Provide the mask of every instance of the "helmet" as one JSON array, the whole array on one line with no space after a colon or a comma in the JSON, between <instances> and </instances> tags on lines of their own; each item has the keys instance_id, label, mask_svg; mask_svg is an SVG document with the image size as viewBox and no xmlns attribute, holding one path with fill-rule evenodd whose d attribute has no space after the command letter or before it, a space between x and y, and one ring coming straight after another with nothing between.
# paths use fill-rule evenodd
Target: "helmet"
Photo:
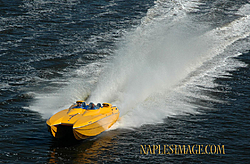
<instances>
[{"instance_id":1,"label":"helmet","mask_svg":"<svg viewBox=\"0 0 250 164\"><path fill-rule=\"evenodd\" d=\"M85 101L79 100L77 101L75 102L77 103L83 103Z\"/></svg>"}]
</instances>

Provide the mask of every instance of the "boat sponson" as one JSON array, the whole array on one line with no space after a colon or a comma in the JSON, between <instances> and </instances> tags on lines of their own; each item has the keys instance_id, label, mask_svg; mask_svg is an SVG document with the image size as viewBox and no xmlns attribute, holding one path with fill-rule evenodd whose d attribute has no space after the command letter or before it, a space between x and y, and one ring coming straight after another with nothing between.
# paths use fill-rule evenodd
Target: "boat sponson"
<instances>
[{"instance_id":1,"label":"boat sponson","mask_svg":"<svg viewBox=\"0 0 250 164\"><path fill-rule=\"evenodd\" d=\"M81 122L82 120L77 121L75 125L74 123L73 130L73 132L77 134L80 133L81 135L88 136L95 136L110 128L117 120L119 117L119 113L117 112L118 113L114 113L107 116L105 115L100 116L94 120L93 120L82 126L76 126L78 122ZM80 125L79 123L78 125ZM103 118L100 118L101 117Z\"/></svg>"}]
</instances>

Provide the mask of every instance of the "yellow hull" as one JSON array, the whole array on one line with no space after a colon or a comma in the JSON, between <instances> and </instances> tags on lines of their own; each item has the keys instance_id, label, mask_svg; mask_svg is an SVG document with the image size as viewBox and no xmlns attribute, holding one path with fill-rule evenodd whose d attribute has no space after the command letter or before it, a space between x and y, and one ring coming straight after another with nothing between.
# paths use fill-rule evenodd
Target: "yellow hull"
<instances>
[{"instance_id":1,"label":"yellow hull","mask_svg":"<svg viewBox=\"0 0 250 164\"><path fill-rule=\"evenodd\" d=\"M47 120L48 129L51 134L56 138L63 138L73 133L74 137L78 140L85 139L92 136L95 136L110 128L118 119L119 117L119 112L118 108L109 104L109 106L107 107L102 107L98 109L90 109L74 108L74 106L69 109L66 109L57 113Z\"/></svg>"}]
</instances>

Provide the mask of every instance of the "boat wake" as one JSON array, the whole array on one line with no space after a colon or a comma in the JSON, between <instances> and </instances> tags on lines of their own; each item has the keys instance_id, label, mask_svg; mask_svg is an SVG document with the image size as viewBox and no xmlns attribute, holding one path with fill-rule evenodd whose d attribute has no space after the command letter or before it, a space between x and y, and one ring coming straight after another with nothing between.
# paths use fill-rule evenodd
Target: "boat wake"
<instances>
[{"instance_id":1,"label":"boat wake","mask_svg":"<svg viewBox=\"0 0 250 164\"><path fill-rule=\"evenodd\" d=\"M214 90L217 85L214 81L215 78L228 74L228 71L233 70L238 67L243 67L246 65L233 57L241 55L243 49L239 50L231 45L239 41L248 38L250 33L249 28L250 16L245 13L250 6L245 6L239 10L242 16L234 21L222 27L214 28L214 29L207 25L194 21L188 13L197 12L200 2L176 1L176 3L159 0L148 12L146 16L142 19L142 24L132 31L126 33L122 41L118 43L117 48L113 53L114 58L104 63L96 62L80 68L73 72L80 76L71 80L68 85L56 93L48 95L42 94L30 108L38 111L42 113L47 117L52 114L63 108L68 108L71 103L78 99L84 99L95 102L109 102L119 107L121 114L121 119L115 124L114 128L120 128L137 127L149 123L158 123L163 121L166 117L180 114L193 113L198 113L197 108L213 109L213 105L194 104L190 103L190 98L196 98L200 100L223 103L224 102L202 93L205 90ZM59 105L58 100L62 102ZM241 44L248 44L243 42Z\"/></svg>"},{"instance_id":2,"label":"boat wake","mask_svg":"<svg viewBox=\"0 0 250 164\"><path fill-rule=\"evenodd\" d=\"M213 98L208 95L201 94L203 89L197 86L203 85L203 88L214 89L217 85L212 81L220 75L226 75L228 70L233 70L238 67L247 66L243 63L231 57L241 56L241 53L228 50L228 46L232 45L237 41L249 37L249 23L250 19L249 15L236 20L223 27L210 30L203 30L210 28L192 21L186 13L188 9L182 6L186 4L178 3L165 13L161 10L161 18L155 13L159 11L159 3L152 8L142 24L132 33L127 36L124 42L116 52L116 57L104 74L100 79L95 91L91 95L90 100L109 101L118 105L121 109L122 118L118 127L136 127L148 123L153 123L162 122L165 117L179 114L192 113L197 113L197 108L202 107L199 105L191 104L187 101L188 97L203 99L207 101L223 103L224 102ZM208 104L202 108L212 109L212 106ZM192 5L185 5L190 6L196 6ZM152 13L158 16L152 15Z\"/></svg>"}]
</instances>

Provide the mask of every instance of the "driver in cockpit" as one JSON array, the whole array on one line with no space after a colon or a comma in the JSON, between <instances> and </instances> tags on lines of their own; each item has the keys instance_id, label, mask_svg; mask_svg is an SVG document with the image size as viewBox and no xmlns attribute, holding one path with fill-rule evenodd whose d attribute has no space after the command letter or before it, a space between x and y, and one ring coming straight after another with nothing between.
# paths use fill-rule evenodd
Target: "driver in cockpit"
<instances>
[{"instance_id":1,"label":"driver in cockpit","mask_svg":"<svg viewBox=\"0 0 250 164\"><path fill-rule=\"evenodd\" d=\"M76 101L76 104L78 104L74 107L77 108L84 108L86 105L84 101L78 100L80 101Z\"/></svg>"}]
</instances>

